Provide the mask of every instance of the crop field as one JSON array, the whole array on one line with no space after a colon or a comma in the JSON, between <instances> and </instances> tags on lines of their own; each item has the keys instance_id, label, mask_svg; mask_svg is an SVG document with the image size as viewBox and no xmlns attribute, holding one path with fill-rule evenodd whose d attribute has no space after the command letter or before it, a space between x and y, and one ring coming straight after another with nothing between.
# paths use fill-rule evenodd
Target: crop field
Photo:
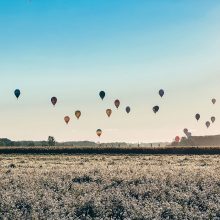
<instances>
[{"instance_id":1,"label":"crop field","mask_svg":"<svg viewBox=\"0 0 220 220\"><path fill-rule=\"evenodd\" d=\"M96 155L18 155L0 154L0 219L132 219L136 220L153 219L220 219L220 156L216 155Z\"/></svg>"}]
</instances>

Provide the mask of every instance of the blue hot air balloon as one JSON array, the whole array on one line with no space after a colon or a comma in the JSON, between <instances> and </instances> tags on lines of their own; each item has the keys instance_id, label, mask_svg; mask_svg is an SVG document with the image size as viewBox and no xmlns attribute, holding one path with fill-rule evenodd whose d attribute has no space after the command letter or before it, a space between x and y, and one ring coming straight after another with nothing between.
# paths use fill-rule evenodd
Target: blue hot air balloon
<instances>
[{"instance_id":1,"label":"blue hot air balloon","mask_svg":"<svg viewBox=\"0 0 220 220\"><path fill-rule=\"evenodd\" d=\"M126 107L126 112L129 114L131 110L129 106Z\"/></svg>"},{"instance_id":2,"label":"blue hot air balloon","mask_svg":"<svg viewBox=\"0 0 220 220\"><path fill-rule=\"evenodd\" d=\"M161 98L164 96L164 90L162 88L160 91L159 89L159 94Z\"/></svg>"},{"instance_id":3,"label":"blue hot air balloon","mask_svg":"<svg viewBox=\"0 0 220 220\"><path fill-rule=\"evenodd\" d=\"M14 92L14 95L16 96L17 100L21 94L20 90L18 89L17 88Z\"/></svg>"},{"instance_id":4,"label":"blue hot air balloon","mask_svg":"<svg viewBox=\"0 0 220 220\"><path fill-rule=\"evenodd\" d=\"M102 100L105 98L105 92L104 91L100 91L99 95Z\"/></svg>"}]
</instances>

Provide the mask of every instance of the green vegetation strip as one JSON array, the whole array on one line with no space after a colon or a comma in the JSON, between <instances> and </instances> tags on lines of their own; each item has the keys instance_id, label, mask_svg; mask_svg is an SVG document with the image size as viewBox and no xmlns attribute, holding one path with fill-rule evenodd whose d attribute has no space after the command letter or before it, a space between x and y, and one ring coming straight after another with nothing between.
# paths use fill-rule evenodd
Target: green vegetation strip
<instances>
[{"instance_id":1,"label":"green vegetation strip","mask_svg":"<svg viewBox=\"0 0 220 220\"><path fill-rule=\"evenodd\" d=\"M182 154L180 155L187 154L199 155L203 154L210 155L216 154L220 154L220 147L171 147L145 148L112 148L106 147L100 148L84 147L78 148L80 147L49 147L51 148L45 147L0 147L0 154Z\"/></svg>"}]
</instances>

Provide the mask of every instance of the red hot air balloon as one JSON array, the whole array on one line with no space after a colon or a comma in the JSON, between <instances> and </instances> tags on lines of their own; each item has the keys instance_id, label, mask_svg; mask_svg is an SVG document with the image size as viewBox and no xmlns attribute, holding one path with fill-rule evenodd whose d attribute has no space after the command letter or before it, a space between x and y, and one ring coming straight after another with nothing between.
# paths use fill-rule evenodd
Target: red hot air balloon
<instances>
[{"instance_id":1,"label":"red hot air balloon","mask_svg":"<svg viewBox=\"0 0 220 220\"><path fill-rule=\"evenodd\" d=\"M65 116L64 119L64 120L66 123L67 125L69 123L70 119L70 117L69 116Z\"/></svg>"},{"instance_id":2,"label":"red hot air balloon","mask_svg":"<svg viewBox=\"0 0 220 220\"><path fill-rule=\"evenodd\" d=\"M57 102L57 98L56 97L52 97L51 100L52 104L55 106Z\"/></svg>"},{"instance_id":3,"label":"red hot air balloon","mask_svg":"<svg viewBox=\"0 0 220 220\"><path fill-rule=\"evenodd\" d=\"M116 101L114 102L117 109L118 109L120 105L120 101L117 99L118 100L114 100Z\"/></svg>"},{"instance_id":4,"label":"red hot air balloon","mask_svg":"<svg viewBox=\"0 0 220 220\"><path fill-rule=\"evenodd\" d=\"M175 142L179 143L180 141L180 137L178 136L175 137Z\"/></svg>"}]
</instances>

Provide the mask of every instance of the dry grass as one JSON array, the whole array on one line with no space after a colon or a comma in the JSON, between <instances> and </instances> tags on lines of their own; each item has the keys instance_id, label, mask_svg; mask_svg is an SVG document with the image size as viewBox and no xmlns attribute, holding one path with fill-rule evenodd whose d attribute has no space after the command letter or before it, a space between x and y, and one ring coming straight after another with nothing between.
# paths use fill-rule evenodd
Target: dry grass
<instances>
[{"instance_id":1,"label":"dry grass","mask_svg":"<svg viewBox=\"0 0 220 220\"><path fill-rule=\"evenodd\" d=\"M53 156L45 155L0 155L0 219L132 219L136 220L149 219L220 219L220 156L216 155L210 156L176 156L172 155L162 156L112 156L92 155L88 156L84 155L74 156L57 155Z\"/></svg>"}]
</instances>

